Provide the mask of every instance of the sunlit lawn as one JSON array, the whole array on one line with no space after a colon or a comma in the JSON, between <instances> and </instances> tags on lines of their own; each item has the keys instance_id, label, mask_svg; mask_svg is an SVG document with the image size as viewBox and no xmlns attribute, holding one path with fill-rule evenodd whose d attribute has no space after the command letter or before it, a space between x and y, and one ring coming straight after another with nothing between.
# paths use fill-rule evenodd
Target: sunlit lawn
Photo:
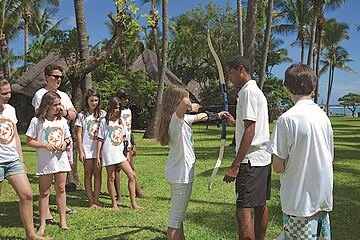
<instances>
[{"instance_id":1,"label":"sunlit lawn","mask_svg":"<svg viewBox=\"0 0 360 240\"><path fill-rule=\"evenodd\" d=\"M124 200L120 207L120 211L114 212L109 208L110 200L107 194L106 185L106 173L103 169L103 180L101 202L106 206L101 209L87 209L87 202L82 182L75 193L69 193L67 200L70 207L78 210L78 214L66 216L71 229L67 231L61 231L57 225L49 225L46 230L46 234L61 239L164 239L166 234L167 220L170 205L169 198L169 190L165 179L164 168L168 150L154 141L142 140L142 133L135 133L138 154L135 160L137 174L141 187L148 198L138 202L146 207L142 210L133 210L129 208L129 201L126 176L122 175L122 189ZM225 158L217 176L211 192L207 192L207 183L218 154L220 130L213 125L206 131L204 125L194 126L197 159L192 198L188 208L184 224L186 239L237 239L237 229L234 217L235 204L234 185L222 182L222 178L235 155L232 147L226 147ZM332 118L335 138L334 183L334 210L331 215L333 239L359 239L360 233L360 145L360 118L344 117ZM24 234L18 212L18 199L9 184L5 181L0 199L0 239L24 239ZM268 204L270 210L269 215L268 239L273 239L280 233L282 228L280 203L278 194L279 184L278 177L274 173L272 183L272 197ZM23 145L24 155L28 171L28 176L32 185L34 194L34 214L36 226L39 222L38 199L38 179L35 175L36 158L34 150ZM58 216L55 212L55 199L53 194L51 198L51 208L58 221ZM230 144L234 128L229 128L227 145ZM79 179L83 180L83 169L79 163ZM23 144L25 139L22 134Z\"/></svg>"}]
</instances>

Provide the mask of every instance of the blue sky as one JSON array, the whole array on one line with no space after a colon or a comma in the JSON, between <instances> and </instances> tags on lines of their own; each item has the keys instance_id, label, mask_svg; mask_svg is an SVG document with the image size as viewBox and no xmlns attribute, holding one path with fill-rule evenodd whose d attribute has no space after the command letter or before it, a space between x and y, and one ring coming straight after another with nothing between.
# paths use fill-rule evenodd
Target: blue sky
<instances>
[{"instance_id":1,"label":"blue sky","mask_svg":"<svg viewBox=\"0 0 360 240\"><path fill-rule=\"evenodd\" d=\"M345 94L349 92L360 93L360 50L359 46L360 32L356 32L355 24L360 22L359 14L360 4L360 0L347 0L343 6L335 11L326 13L326 18L335 18L339 22L346 22L349 26L350 40L344 40L341 44L350 54L350 58L354 60L349 66L355 70L356 74L344 72L336 69L331 100L331 104L337 104L337 99ZM115 12L115 8L113 0L85 0L85 11L87 24L87 28L90 38L90 44L95 44L99 41L105 38L110 38L110 34L109 30L105 24L109 12ZM205 5L210 2L222 5L226 4L226 0L214 0L210 1L202 0L169 0L169 17L175 17L182 13L195 7L199 4ZM58 19L65 19L60 28L67 29L71 29L76 25L74 11L73 0L60 0L60 8L56 14ZM290 47L289 45L295 40L296 36L293 35L289 36L278 36L285 41L283 47L288 49L290 58L295 62L300 61L300 51L298 47ZM319 88L320 86L320 102L326 102L327 74L324 74L320 79ZM20 34L16 40L10 43L15 54L22 55L23 51L22 35ZM289 64L284 64L273 68L273 73L283 79L284 72ZM146 13L151 6L147 5L139 5ZM230 4L234 9L236 6L236 0L231 0Z\"/></svg>"}]
</instances>

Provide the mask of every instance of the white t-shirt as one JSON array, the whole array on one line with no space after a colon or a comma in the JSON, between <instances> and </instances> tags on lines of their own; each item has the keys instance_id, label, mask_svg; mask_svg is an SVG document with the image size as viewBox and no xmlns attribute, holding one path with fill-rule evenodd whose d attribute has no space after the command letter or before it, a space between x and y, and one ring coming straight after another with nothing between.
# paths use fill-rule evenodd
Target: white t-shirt
<instances>
[{"instance_id":1,"label":"white t-shirt","mask_svg":"<svg viewBox=\"0 0 360 240\"><path fill-rule=\"evenodd\" d=\"M50 121L46 119L43 121L35 117L33 117L26 133L27 136L34 139L39 142L45 142L56 145L59 145L67 138L71 137L69 129L67 122L64 117L58 120ZM66 172L71 170L66 151L60 152L51 152L46 148L36 148L37 154L37 166L36 175L40 175L51 174L61 172Z\"/></svg>"},{"instance_id":2,"label":"white t-shirt","mask_svg":"<svg viewBox=\"0 0 360 240\"><path fill-rule=\"evenodd\" d=\"M165 168L165 170L168 182L173 183L189 183L193 182L194 178L194 169L195 161L193 133L191 127L191 125L195 119L195 115L184 115L184 119L178 118L175 111L172 116L170 121L169 128L170 141L169 142L170 149L168 157Z\"/></svg>"},{"instance_id":3,"label":"white t-shirt","mask_svg":"<svg viewBox=\"0 0 360 240\"><path fill-rule=\"evenodd\" d=\"M125 129L125 139L128 140L129 145L127 146L130 147L131 147L131 129L132 117L132 113L130 109L128 108L126 109L122 109L121 112L121 120L124 124L125 126L124 131Z\"/></svg>"},{"instance_id":4,"label":"white t-shirt","mask_svg":"<svg viewBox=\"0 0 360 240\"><path fill-rule=\"evenodd\" d=\"M117 120L115 121L109 121L109 124L106 123L106 118L101 118L100 122L98 134L98 138L103 139L102 152L102 166L107 166L117 164L127 160L123 153L124 147L123 141L124 135L124 125Z\"/></svg>"},{"instance_id":5,"label":"white t-shirt","mask_svg":"<svg viewBox=\"0 0 360 240\"><path fill-rule=\"evenodd\" d=\"M98 130L100 118L104 117L105 117L106 113L105 111L101 110L100 115L101 116L97 119L96 119L93 114L91 114L85 117L84 112L79 113L75 122L75 126L78 126L82 128L82 143L84 150L85 158L88 159L96 158L97 144L97 140Z\"/></svg>"},{"instance_id":6,"label":"white t-shirt","mask_svg":"<svg viewBox=\"0 0 360 240\"><path fill-rule=\"evenodd\" d=\"M15 132L17 121L16 112L14 107L8 104L3 104L4 108L3 112L0 112L0 163L9 162L15 161L15 160L19 159L19 157L16 146L16 139Z\"/></svg>"},{"instance_id":7,"label":"white t-shirt","mask_svg":"<svg viewBox=\"0 0 360 240\"><path fill-rule=\"evenodd\" d=\"M249 160L252 166L265 166L271 164L271 156L266 150L266 145L268 142L270 137L269 133L268 110L267 101L263 93L257 85L255 80L251 80L246 83L242 87L238 94L236 112L236 152L238 152L240 145L241 140L245 130L244 121L245 120L255 121L255 134L248 152L241 163L248 163Z\"/></svg>"},{"instance_id":8,"label":"white t-shirt","mask_svg":"<svg viewBox=\"0 0 360 240\"><path fill-rule=\"evenodd\" d=\"M42 88L37 91L32 99L32 105L35 109L35 110L39 108L42 98L47 91L48 93L48 90L44 88ZM64 107L65 110L68 110L74 107L69 97L66 93L59 90L55 91L60 95L61 99L61 103Z\"/></svg>"},{"instance_id":9,"label":"white t-shirt","mask_svg":"<svg viewBox=\"0 0 360 240\"><path fill-rule=\"evenodd\" d=\"M279 117L273 132L271 140L268 145L267 150L271 153L285 160L285 169L284 173L280 175L280 184L281 182L280 194L283 212L289 215L293 215L301 217L306 217L314 215L317 211L331 211L333 202L332 192L333 190L333 170L332 166L333 154L333 133L330 121L323 110L311 100L300 100L291 108Z\"/></svg>"}]
</instances>

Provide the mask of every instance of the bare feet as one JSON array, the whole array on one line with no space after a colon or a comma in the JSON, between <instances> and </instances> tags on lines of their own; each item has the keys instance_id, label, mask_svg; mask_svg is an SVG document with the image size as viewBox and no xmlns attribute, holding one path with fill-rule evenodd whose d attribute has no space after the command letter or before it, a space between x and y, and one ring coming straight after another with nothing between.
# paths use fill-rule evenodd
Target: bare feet
<instances>
[{"instance_id":1,"label":"bare feet","mask_svg":"<svg viewBox=\"0 0 360 240\"><path fill-rule=\"evenodd\" d=\"M100 209L102 206L102 204L101 203L97 201L98 202L94 202L94 204L98 206Z\"/></svg>"},{"instance_id":2,"label":"bare feet","mask_svg":"<svg viewBox=\"0 0 360 240\"><path fill-rule=\"evenodd\" d=\"M34 235L27 236L26 240L50 240L54 239L52 237L42 236L38 235L34 233Z\"/></svg>"},{"instance_id":3,"label":"bare feet","mask_svg":"<svg viewBox=\"0 0 360 240\"><path fill-rule=\"evenodd\" d=\"M147 197L141 192L136 192L136 198L143 199Z\"/></svg>"},{"instance_id":4,"label":"bare feet","mask_svg":"<svg viewBox=\"0 0 360 240\"><path fill-rule=\"evenodd\" d=\"M42 236L44 235L45 230L46 226L41 226L40 224L38 231L37 230L37 235Z\"/></svg>"},{"instance_id":5,"label":"bare feet","mask_svg":"<svg viewBox=\"0 0 360 240\"><path fill-rule=\"evenodd\" d=\"M120 204L121 204L123 200L122 197L118 197L116 200L117 203Z\"/></svg>"},{"instance_id":6,"label":"bare feet","mask_svg":"<svg viewBox=\"0 0 360 240\"><path fill-rule=\"evenodd\" d=\"M102 208L96 204L92 204L89 208Z\"/></svg>"},{"instance_id":7,"label":"bare feet","mask_svg":"<svg viewBox=\"0 0 360 240\"><path fill-rule=\"evenodd\" d=\"M135 204L131 204L130 207L133 209L143 209L144 207L136 204L135 202Z\"/></svg>"},{"instance_id":8,"label":"bare feet","mask_svg":"<svg viewBox=\"0 0 360 240\"><path fill-rule=\"evenodd\" d=\"M117 205L113 205L115 206L112 206L112 210L114 211L118 211L119 209Z\"/></svg>"},{"instance_id":9,"label":"bare feet","mask_svg":"<svg viewBox=\"0 0 360 240\"><path fill-rule=\"evenodd\" d=\"M70 229L66 222L62 224L60 224L60 228L63 230L69 230Z\"/></svg>"}]
</instances>

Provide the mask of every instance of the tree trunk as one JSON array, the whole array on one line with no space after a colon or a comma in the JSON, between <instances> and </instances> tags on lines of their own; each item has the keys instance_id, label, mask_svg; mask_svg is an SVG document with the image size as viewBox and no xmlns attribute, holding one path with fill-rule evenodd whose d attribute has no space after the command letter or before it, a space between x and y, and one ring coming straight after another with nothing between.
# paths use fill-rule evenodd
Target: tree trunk
<instances>
[{"instance_id":1,"label":"tree trunk","mask_svg":"<svg viewBox=\"0 0 360 240\"><path fill-rule=\"evenodd\" d=\"M329 72L328 83L328 87L326 103L326 112L328 116L330 116L329 109L329 104L331 93L332 86L333 72L333 62L332 59L329 65Z\"/></svg>"},{"instance_id":2,"label":"tree trunk","mask_svg":"<svg viewBox=\"0 0 360 240\"><path fill-rule=\"evenodd\" d=\"M305 63L304 62L304 48L305 48L304 44L304 40L300 40L301 42L301 64Z\"/></svg>"},{"instance_id":3,"label":"tree trunk","mask_svg":"<svg viewBox=\"0 0 360 240\"><path fill-rule=\"evenodd\" d=\"M248 0L247 11L246 27L245 40L245 56L249 59L250 63L253 67L254 64L255 52L255 44L256 30L256 26L257 4L257 0Z\"/></svg>"},{"instance_id":4,"label":"tree trunk","mask_svg":"<svg viewBox=\"0 0 360 240\"><path fill-rule=\"evenodd\" d=\"M24 13L23 11L24 29L24 65L23 72L25 72L28 70L27 61L27 55L29 43L28 44L29 30L29 21L31 17L31 15L28 4L25 4Z\"/></svg>"},{"instance_id":5,"label":"tree trunk","mask_svg":"<svg viewBox=\"0 0 360 240\"><path fill-rule=\"evenodd\" d=\"M74 4L76 20L77 29L78 37L78 42L81 61L85 61L89 59L90 58L89 53L88 36L86 28L86 20L84 12L84 1L82 0L74 0ZM89 74L86 74L84 79L83 84L81 87L82 92L84 92L92 87L92 82L91 73L87 73Z\"/></svg>"},{"instance_id":6,"label":"tree trunk","mask_svg":"<svg viewBox=\"0 0 360 240\"><path fill-rule=\"evenodd\" d=\"M9 51L8 44L8 40L7 40L5 35L3 33L0 40L1 50L1 54L2 58L4 62L3 65L3 74L4 78L8 78L10 75L11 70L10 63L8 60L4 61L4 60L8 58L10 52Z\"/></svg>"},{"instance_id":7,"label":"tree trunk","mask_svg":"<svg viewBox=\"0 0 360 240\"><path fill-rule=\"evenodd\" d=\"M155 133L155 129L157 128L158 121L160 113L160 107L161 105L164 88L164 84L165 76L167 68L167 62L168 40L168 2L167 0L163 0L162 3L162 20L163 28L162 51L162 57L161 72L160 76L158 80L158 88L155 109L155 114L153 114L152 119L146 129L146 131L144 135L144 138L151 139L155 139L156 135Z\"/></svg>"},{"instance_id":8,"label":"tree trunk","mask_svg":"<svg viewBox=\"0 0 360 240\"><path fill-rule=\"evenodd\" d=\"M237 15L238 33L238 40L239 52L240 56L244 56L243 36L242 17L242 0L237 0Z\"/></svg>"},{"instance_id":9,"label":"tree trunk","mask_svg":"<svg viewBox=\"0 0 360 240\"><path fill-rule=\"evenodd\" d=\"M266 29L265 32L264 42L263 46L264 46L261 63L260 67L259 80L259 86L262 90L264 85L266 74L267 61L269 46L270 42L271 30L272 21L273 5L273 0L268 0L267 13Z\"/></svg>"},{"instance_id":10,"label":"tree trunk","mask_svg":"<svg viewBox=\"0 0 360 240\"><path fill-rule=\"evenodd\" d=\"M308 55L307 64L310 68L312 65L312 61L314 48L315 42L316 31L317 21L319 14L319 0L312 0L313 8L313 16L311 26L310 39L310 43L308 51Z\"/></svg>"},{"instance_id":11,"label":"tree trunk","mask_svg":"<svg viewBox=\"0 0 360 240\"><path fill-rule=\"evenodd\" d=\"M322 33L325 20L323 17L324 16L319 16L317 24L318 41L317 44L317 55L316 66L316 70L317 82L315 90L315 95L314 102L317 103L318 103L319 86L320 70L320 63L322 52L322 39L323 35Z\"/></svg>"}]
</instances>

